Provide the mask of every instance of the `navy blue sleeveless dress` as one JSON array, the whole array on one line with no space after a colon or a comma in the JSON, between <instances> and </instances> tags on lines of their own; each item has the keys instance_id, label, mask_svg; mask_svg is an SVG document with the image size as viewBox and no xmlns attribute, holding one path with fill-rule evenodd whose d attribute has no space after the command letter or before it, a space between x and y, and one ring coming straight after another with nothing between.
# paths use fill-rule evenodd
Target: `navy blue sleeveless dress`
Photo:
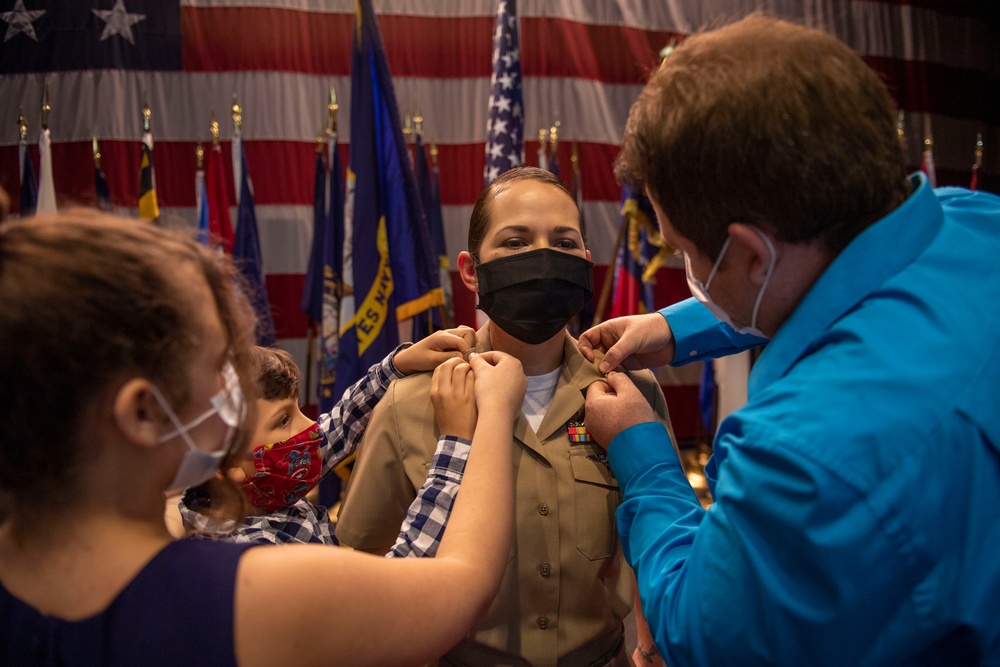
<instances>
[{"instance_id":1,"label":"navy blue sleeveless dress","mask_svg":"<svg viewBox=\"0 0 1000 667\"><path fill-rule=\"evenodd\" d=\"M246 549L257 545L220 543L184 539L170 543L150 561L103 612L81 621L67 621L41 614L0 586L0 665L35 666L186 666L235 666L233 625L235 581L239 559Z\"/></svg>"}]
</instances>

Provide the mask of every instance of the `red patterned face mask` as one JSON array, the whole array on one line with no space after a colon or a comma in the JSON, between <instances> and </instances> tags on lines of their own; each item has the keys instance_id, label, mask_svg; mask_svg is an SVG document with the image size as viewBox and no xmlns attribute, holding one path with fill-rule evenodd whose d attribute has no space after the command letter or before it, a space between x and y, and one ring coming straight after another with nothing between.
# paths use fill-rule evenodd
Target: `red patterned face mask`
<instances>
[{"instance_id":1,"label":"red patterned face mask","mask_svg":"<svg viewBox=\"0 0 1000 667\"><path fill-rule=\"evenodd\" d=\"M270 512L293 505L307 494L319 482L322 466L320 447L322 436L315 421L310 427L287 440L254 448L253 457L256 472L242 483L241 488L251 504Z\"/></svg>"}]
</instances>

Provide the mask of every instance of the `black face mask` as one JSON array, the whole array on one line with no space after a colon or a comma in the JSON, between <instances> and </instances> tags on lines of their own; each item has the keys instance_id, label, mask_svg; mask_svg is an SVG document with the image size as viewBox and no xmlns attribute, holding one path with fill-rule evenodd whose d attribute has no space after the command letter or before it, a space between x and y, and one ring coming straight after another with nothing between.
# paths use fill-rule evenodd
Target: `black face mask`
<instances>
[{"instance_id":1,"label":"black face mask","mask_svg":"<svg viewBox=\"0 0 1000 667\"><path fill-rule=\"evenodd\" d=\"M586 259L560 251L544 248L497 259L477 265L476 270L480 288L478 308L484 311L503 331L528 344L539 344L551 338L564 328L593 295L593 264Z\"/></svg>"}]
</instances>

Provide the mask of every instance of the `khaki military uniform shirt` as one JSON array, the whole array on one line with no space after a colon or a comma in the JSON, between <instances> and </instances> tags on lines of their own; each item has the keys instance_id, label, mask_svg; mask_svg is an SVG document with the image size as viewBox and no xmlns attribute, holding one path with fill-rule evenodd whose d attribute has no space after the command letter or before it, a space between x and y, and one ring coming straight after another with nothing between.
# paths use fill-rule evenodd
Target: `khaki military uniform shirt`
<instances>
[{"instance_id":1,"label":"khaki military uniform shirt","mask_svg":"<svg viewBox=\"0 0 1000 667\"><path fill-rule=\"evenodd\" d=\"M462 644L453 650L442 664L502 664L523 665L590 664L608 651L607 637L620 637L621 620L632 610L634 579L623 558L615 525L615 510L623 498L602 449L595 442L571 443L567 428L569 420L583 416L587 387L604 376L578 352L575 339L565 336L564 363L555 394L536 435L522 413L514 425L516 493L515 533L501 587L488 613ZM425 479L439 434L429 396L431 373L421 373L395 381L374 412L353 471L337 525L337 537L346 546L383 553L391 546L410 504ZM670 428L664 396L649 370L629 374L662 421ZM478 332L477 351L489 350L488 324Z\"/></svg>"}]
</instances>

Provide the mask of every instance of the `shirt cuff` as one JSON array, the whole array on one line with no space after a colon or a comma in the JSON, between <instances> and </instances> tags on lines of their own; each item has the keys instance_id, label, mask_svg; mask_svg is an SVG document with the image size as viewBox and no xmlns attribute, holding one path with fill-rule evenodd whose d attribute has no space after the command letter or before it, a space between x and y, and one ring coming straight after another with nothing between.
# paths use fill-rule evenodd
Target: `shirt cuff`
<instances>
[{"instance_id":1,"label":"shirt cuff","mask_svg":"<svg viewBox=\"0 0 1000 667\"><path fill-rule=\"evenodd\" d=\"M471 441L455 436L443 435L439 438L436 451L429 466L429 475L436 475L460 479L463 474L471 447Z\"/></svg>"},{"instance_id":2,"label":"shirt cuff","mask_svg":"<svg viewBox=\"0 0 1000 667\"><path fill-rule=\"evenodd\" d=\"M683 469L671 442L669 434L664 424L660 422L648 422L632 426L619 433L610 444L607 455L613 471L620 484L624 486L636 475L660 464L674 464L683 475Z\"/></svg>"},{"instance_id":3,"label":"shirt cuff","mask_svg":"<svg viewBox=\"0 0 1000 667\"><path fill-rule=\"evenodd\" d=\"M384 380L386 385L393 381L407 376L398 370L394 363L394 358L397 353L412 346L413 342L406 342L401 344L390 354L384 359L380 371L383 375Z\"/></svg>"}]
</instances>

